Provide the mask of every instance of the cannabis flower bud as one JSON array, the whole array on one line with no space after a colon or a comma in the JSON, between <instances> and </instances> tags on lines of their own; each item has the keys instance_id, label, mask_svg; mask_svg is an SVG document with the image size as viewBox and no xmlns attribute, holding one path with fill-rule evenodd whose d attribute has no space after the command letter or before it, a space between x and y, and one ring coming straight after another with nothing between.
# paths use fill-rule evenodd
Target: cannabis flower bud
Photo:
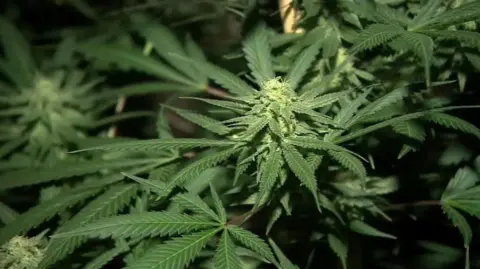
<instances>
[{"instance_id":1,"label":"cannabis flower bud","mask_svg":"<svg viewBox=\"0 0 480 269\"><path fill-rule=\"evenodd\" d=\"M36 269L43 256L44 250L39 237L28 238L21 236L15 236L11 240L0 247L0 269Z\"/></svg>"}]
</instances>

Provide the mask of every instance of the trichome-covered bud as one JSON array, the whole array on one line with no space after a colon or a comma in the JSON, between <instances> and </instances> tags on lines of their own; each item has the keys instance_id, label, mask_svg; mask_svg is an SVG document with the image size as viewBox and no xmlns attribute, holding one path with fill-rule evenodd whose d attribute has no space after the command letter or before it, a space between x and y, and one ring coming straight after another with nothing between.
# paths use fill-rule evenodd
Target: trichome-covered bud
<instances>
[{"instance_id":1,"label":"trichome-covered bud","mask_svg":"<svg viewBox=\"0 0 480 269\"><path fill-rule=\"evenodd\" d=\"M45 248L42 245L40 237L29 238L21 236L15 236L10 240L6 243L0 247L0 269L33 269L37 268L39 264L43 257Z\"/></svg>"}]
</instances>

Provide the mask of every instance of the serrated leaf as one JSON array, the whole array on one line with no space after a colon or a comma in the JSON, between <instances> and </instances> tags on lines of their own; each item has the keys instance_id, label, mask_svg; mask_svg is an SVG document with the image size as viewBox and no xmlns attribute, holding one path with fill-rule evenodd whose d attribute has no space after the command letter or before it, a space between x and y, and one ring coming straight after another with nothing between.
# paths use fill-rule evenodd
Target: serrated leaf
<instances>
[{"instance_id":1,"label":"serrated leaf","mask_svg":"<svg viewBox=\"0 0 480 269\"><path fill-rule=\"evenodd\" d=\"M374 87L370 86L363 90L363 92L357 96L354 100L350 102L346 105L341 108L339 112L335 115L334 121L340 126L346 126L354 124L356 121L356 117L354 117L355 114L362 105L368 102L367 98L369 94L370 94ZM360 114L359 118L362 115Z\"/></svg>"},{"instance_id":2,"label":"serrated leaf","mask_svg":"<svg viewBox=\"0 0 480 269\"><path fill-rule=\"evenodd\" d=\"M478 49L480 48L480 33L471 31L455 30L456 31L450 30L433 30L431 31L421 31L419 32L433 37L439 40L455 40L461 42L463 46L468 47L472 47Z\"/></svg>"},{"instance_id":3,"label":"serrated leaf","mask_svg":"<svg viewBox=\"0 0 480 269\"><path fill-rule=\"evenodd\" d=\"M321 113L315 111L309 108L305 107L302 103L298 102L299 103L295 103L293 107L293 111L300 114L304 114L309 116L315 121L320 124L328 125L332 125L336 126L337 125L335 121L333 120L328 116Z\"/></svg>"},{"instance_id":4,"label":"serrated leaf","mask_svg":"<svg viewBox=\"0 0 480 269\"><path fill-rule=\"evenodd\" d=\"M177 82L181 84L192 86L194 88L199 88L199 85L172 69L162 63L151 58L145 55L140 51L131 49L132 48L127 49L112 45L98 44L92 43L83 44L79 47L79 51L89 56L97 58L104 61L124 64L136 70L150 74L159 78L165 79Z\"/></svg>"},{"instance_id":5,"label":"serrated leaf","mask_svg":"<svg viewBox=\"0 0 480 269\"><path fill-rule=\"evenodd\" d=\"M271 50L268 38L268 34L265 27L265 23L260 23L247 37L243 43L243 51L248 62L248 66L252 72L253 77L256 79L258 85L262 87L263 82L274 78L275 74L273 70L272 61Z\"/></svg>"},{"instance_id":6,"label":"serrated leaf","mask_svg":"<svg viewBox=\"0 0 480 269\"><path fill-rule=\"evenodd\" d=\"M277 181L278 176L279 178L280 171L283 165L282 154L281 150L272 149L267 158L266 161L263 162L259 171L260 175L260 179L259 192L257 200L255 204L255 207L259 206L262 201L267 198L271 191Z\"/></svg>"},{"instance_id":7,"label":"serrated leaf","mask_svg":"<svg viewBox=\"0 0 480 269\"><path fill-rule=\"evenodd\" d=\"M114 248L106 251L101 254L93 260L86 264L83 268L84 269L101 269L112 260L116 257L127 251L128 251L128 246L118 246Z\"/></svg>"},{"instance_id":8,"label":"serrated leaf","mask_svg":"<svg viewBox=\"0 0 480 269\"><path fill-rule=\"evenodd\" d=\"M109 100L112 98L117 98L123 96L134 96L151 94L156 93L162 93L175 91L176 92L184 92L189 93L196 89L189 86L184 86L177 83L157 82L144 82L140 83L137 83L106 91L96 94L90 97L86 100L90 100L93 102L101 100Z\"/></svg>"},{"instance_id":9,"label":"serrated leaf","mask_svg":"<svg viewBox=\"0 0 480 269\"><path fill-rule=\"evenodd\" d=\"M219 245L216 252L215 257L215 269L243 269L242 263L239 257L236 252L235 245L230 237L228 229L223 232L221 239L220 237Z\"/></svg>"},{"instance_id":10,"label":"serrated leaf","mask_svg":"<svg viewBox=\"0 0 480 269\"><path fill-rule=\"evenodd\" d=\"M219 100L203 98L187 97L185 97L181 99L187 99L198 100L215 106L228 109L237 112L241 111L242 112L249 109L249 106L244 104L240 102L229 101L223 100Z\"/></svg>"},{"instance_id":11,"label":"serrated leaf","mask_svg":"<svg viewBox=\"0 0 480 269\"><path fill-rule=\"evenodd\" d=\"M472 231L467 221L457 210L452 207L448 206L442 206L443 211L453 223L460 231L462 235L465 247L469 246L471 242L472 238Z\"/></svg>"},{"instance_id":12,"label":"serrated leaf","mask_svg":"<svg viewBox=\"0 0 480 269\"><path fill-rule=\"evenodd\" d=\"M128 178L129 178L151 189L161 195L167 195L165 192L165 183L161 181L150 179L151 180L146 180L137 176L122 172L121 174Z\"/></svg>"},{"instance_id":13,"label":"serrated leaf","mask_svg":"<svg viewBox=\"0 0 480 269\"><path fill-rule=\"evenodd\" d=\"M315 109L327 106L339 100L340 98L345 96L352 92L351 90L346 90L344 91L336 92L325 94L315 98L311 101L307 101L306 104L302 104L304 105L311 109Z\"/></svg>"},{"instance_id":14,"label":"serrated leaf","mask_svg":"<svg viewBox=\"0 0 480 269\"><path fill-rule=\"evenodd\" d=\"M439 158L438 163L442 166L453 166L458 165L463 162L470 160L473 154L470 150L461 144L457 143L452 143L454 144L449 145L443 152Z\"/></svg>"},{"instance_id":15,"label":"serrated leaf","mask_svg":"<svg viewBox=\"0 0 480 269\"><path fill-rule=\"evenodd\" d=\"M54 165L55 166L35 169L34 168L9 172L2 175L3 179L0 183L0 190L4 190L24 186L39 184L70 177L95 173L102 169L124 168L139 165L158 162L158 159L120 159L118 160L104 160L78 161L62 161L58 162Z\"/></svg>"},{"instance_id":16,"label":"serrated leaf","mask_svg":"<svg viewBox=\"0 0 480 269\"><path fill-rule=\"evenodd\" d=\"M214 203L216 211L216 212L221 223L226 223L227 219L226 212L222 202L220 198L213 185L211 183L210 185L210 189L211 193Z\"/></svg>"},{"instance_id":17,"label":"serrated leaf","mask_svg":"<svg viewBox=\"0 0 480 269\"><path fill-rule=\"evenodd\" d=\"M410 32L406 32L400 37L402 41L409 45L411 50L422 60L424 66L425 72L425 80L428 88L431 86L430 77L430 68L432 63L433 55L434 42L429 36L422 34Z\"/></svg>"},{"instance_id":18,"label":"serrated leaf","mask_svg":"<svg viewBox=\"0 0 480 269\"><path fill-rule=\"evenodd\" d=\"M347 152L335 151L329 150L328 153L332 158L339 162L342 166L351 171L361 178L365 178L366 176L366 171L365 167L359 159L353 155Z\"/></svg>"},{"instance_id":19,"label":"serrated leaf","mask_svg":"<svg viewBox=\"0 0 480 269\"><path fill-rule=\"evenodd\" d=\"M76 215L57 230L56 233L61 233L88 223L97 219L115 214L129 204L132 198L136 195L138 188L136 185L131 184L127 185L120 185L112 187L89 203ZM87 237L78 236L78 237L54 239L50 240L43 258L38 267L40 269L45 268L61 260L70 254L87 240Z\"/></svg>"},{"instance_id":20,"label":"serrated leaf","mask_svg":"<svg viewBox=\"0 0 480 269\"><path fill-rule=\"evenodd\" d=\"M230 234L237 240L246 247L258 254L262 257L271 262L275 262L275 259L271 250L269 246L261 239L257 235L250 232L242 228L234 226L228 226L227 229Z\"/></svg>"},{"instance_id":21,"label":"serrated leaf","mask_svg":"<svg viewBox=\"0 0 480 269\"><path fill-rule=\"evenodd\" d=\"M282 215L283 213L282 207L278 206L272 211L272 214L270 215L268 223L266 229L266 235L269 235L271 230L273 226Z\"/></svg>"},{"instance_id":22,"label":"serrated leaf","mask_svg":"<svg viewBox=\"0 0 480 269\"><path fill-rule=\"evenodd\" d=\"M197 68L203 72L225 89L240 96L251 95L256 92L244 81L232 73L222 68L205 61L191 59L179 56L180 55L171 55L171 56L183 61L187 61L197 66Z\"/></svg>"},{"instance_id":23,"label":"serrated leaf","mask_svg":"<svg viewBox=\"0 0 480 269\"><path fill-rule=\"evenodd\" d=\"M347 267L347 263L348 249L347 245L343 242L336 236L333 234L328 234L327 238L329 245L329 246L338 257L341 261L344 269L348 268Z\"/></svg>"},{"instance_id":24,"label":"serrated leaf","mask_svg":"<svg viewBox=\"0 0 480 269\"><path fill-rule=\"evenodd\" d=\"M188 192L194 194L198 194L207 189L210 183L216 183L220 181L223 184L229 170L227 167L216 166L216 167L209 168L204 171L197 177L195 181L192 181L185 184L184 187Z\"/></svg>"},{"instance_id":25,"label":"serrated leaf","mask_svg":"<svg viewBox=\"0 0 480 269\"><path fill-rule=\"evenodd\" d=\"M422 125L419 124L414 121L402 121L404 122L399 122L391 125L394 131L400 134L419 141L424 141L425 137L425 131Z\"/></svg>"},{"instance_id":26,"label":"serrated leaf","mask_svg":"<svg viewBox=\"0 0 480 269\"><path fill-rule=\"evenodd\" d=\"M374 117L380 112L382 112L382 110L395 104L402 100L409 94L406 88L398 88L388 93L372 102L367 105L362 109L355 115L353 120L350 121L350 125L357 122L362 120L367 117Z\"/></svg>"},{"instance_id":27,"label":"serrated leaf","mask_svg":"<svg viewBox=\"0 0 480 269\"><path fill-rule=\"evenodd\" d=\"M430 0L425 4L424 4L412 21L409 24L409 28L414 28L420 26L424 23L432 18L439 12L439 8L441 4L441 1L437 0Z\"/></svg>"},{"instance_id":28,"label":"serrated leaf","mask_svg":"<svg viewBox=\"0 0 480 269\"><path fill-rule=\"evenodd\" d=\"M226 147L235 145L235 142L201 138L196 139L194 138L174 138L170 139L158 139L118 142L114 142L94 147L86 148L70 152L71 153L75 153L94 150L113 151L144 152L160 152L170 150L180 150L209 147Z\"/></svg>"},{"instance_id":29,"label":"serrated leaf","mask_svg":"<svg viewBox=\"0 0 480 269\"><path fill-rule=\"evenodd\" d=\"M468 189L474 186L480 181L480 176L476 173L469 167L463 167L465 168L458 169L455 175L449 182L443 194L441 200L447 200L452 195L459 193Z\"/></svg>"},{"instance_id":30,"label":"serrated leaf","mask_svg":"<svg viewBox=\"0 0 480 269\"><path fill-rule=\"evenodd\" d=\"M306 160L312 168L314 172L316 171L321 164L323 159L323 155L316 154L316 153L311 152L307 154L307 156Z\"/></svg>"},{"instance_id":31,"label":"serrated leaf","mask_svg":"<svg viewBox=\"0 0 480 269\"><path fill-rule=\"evenodd\" d=\"M190 210L198 214L202 215L220 223L223 223L220 217L196 194L190 193L184 193L175 196L172 200L175 203L181 206L182 208Z\"/></svg>"},{"instance_id":32,"label":"serrated leaf","mask_svg":"<svg viewBox=\"0 0 480 269\"><path fill-rule=\"evenodd\" d=\"M323 41L322 39L319 39L303 51L301 53L295 60L292 66L285 77L285 79L291 86L294 91L298 86L308 69L315 60L316 57L320 51Z\"/></svg>"},{"instance_id":33,"label":"serrated leaf","mask_svg":"<svg viewBox=\"0 0 480 269\"><path fill-rule=\"evenodd\" d=\"M355 220L351 222L350 223L350 229L355 232L366 235L376 237L381 237L391 239L396 239L396 237L392 235L382 232L371 226L359 220Z\"/></svg>"},{"instance_id":34,"label":"serrated leaf","mask_svg":"<svg viewBox=\"0 0 480 269\"><path fill-rule=\"evenodd\" d=\"M412 120L408 121L398 122L394 124L392 124L392 127L395 132L421 142L425 140L425 136L426 136L423 126ZM403 145L401 150L397 158L399 159L402 158L408 153L412 151L416 151L416 148L410 145L404 144L406 145Z\"/></svg>"},{"instance_id":35,"label":"serrated leaf","mask_svg":"<svg viewBox=\"0 0 480 269\"><path fill-rule=\"evenodd\" d=\"M187 35L186 40L185 46L185 50L188 56L196 60L197 61L206 61L207 59L202 49L195 41L191 36L192 35ZM207 85L208 81L208 78L206 74L200 69L197 66L193 65L191 66L196 70L195 79L198 83Z\"/></svg>"},{"instance_id":36,"label":"serrated leaf","mask_svg":"<svg viewBox=\"0 0 480 269\"><path fill-rule=\"evenodd\" d=\"M353 13L363 18L365 18L371 21L379 23L391 24L395 25L402 26L408 25L410 19L399 10L390 8L387 4L389 5L388 0L378 1L361 1L342 1L342 4L349 10Z\"/></svg>"},{"instance_id":37,"label":"serrated leaf","mask_svg":"<svg viewBox=\"0 0 480 269\"><path fill-rule=\"evenodd\" d=\"M72 206L94 195L100 191L100 189L94 189L85 191L64 193L31 208L24 213L20 215L13 221L9 223L3 228L0 231L0 245L3 244L15 236L20 235L48 220Z\"/></svg>"},{"instance_id":38,"label":"serrated leaf","mask_svg":"<svg viewBox=\"0 0 480 269\"><path fill-rule=\"evenodd\" d=\"M215 229L213 230L208 230L176 238L165 242L165 243L154 246L148 249L144 255L134 263L128 265L125 269L143 269L147 268L152 269L162 269L166 268L171 269L183 269L188 265L197 257L208 242L220 229Z\"/></svg>"},{"instance_id":39,"label":"serrated leaf","mask_svg":"<svg viewBox=\"0 0 480 269\"><path fill-rule=\"evenodd\" d=\"M299 267L293 264L286 256L278 246L273 240L269 238L268 241L279 260L280 264L280 267L278 268L285 269L299 269Z\"/></svg>"},{"instance_id":40,"label":"serrated leaf","mask_svg":"<svg viewBox=\"0 0 480 269\"><path fill-rule=\"evenodd\" d=\"M443 13L436 16L432 17L420 27L416 27L422 29L443 28L452 25L454 25L478 19L480 15L480 1L471 1L473 2L466 3L462 5L453 9L448 10Z\"/></svg>"},{"instance_id":41,"label":"serrated leaf","mask_svg":"<svg viewBox=\"0 0 480 269\"><path fill-rule=\"evenodd\" d=\"M448 114L442 113L428 113L423 119L427 120L440 125L444 127L453 129L461 131L465 133L474 135L480 139L480 129L468 122L462 119Z\"/></svg>"},{"instance_id":42,"label":"serrated leaf","mask_svg":"<svg viewBox=\"0 0 480 269\"><path fill-rule=\"evenodd\" d=\"M187 57L187 55L182 45L174 34L170 30L169 28L163 25L150 21L150 22L142 24L142 27L138 29L139 33L147 40L152 43L155 50L164 59L171 65L179 71L188 76L194 81L198 72L199 71L195 70L191 64L182 61L178 61L168 56L172 53Z\"/></svg>"},{"instance_id":43,"label":"serrated leaf","mask_svg":"<svg viewBox=\"0 0 480 269\"><path fill-rule=\"evenodd\" d=\"M301 182L304 185L310 190L317 201L317 182L313 171L307 162L294 146L287 144L283 144L283 155L287 163L290 168Z\"/></svg>"},{"instance_id":44,"label":"serrated leaf","mask_svg":"<svg viewBox=\"0 0 480 269\"><path fill-rule=\"evenodd\" d=\"M247 171L249 167L253 162L253 160L252 160L245 162L244 161L249 158L249 150L251 150L247 147L244 147L240 153L236 163L234 179L234 184L235 186L237 182L241 175Z\"/></svg>"},{"instance_id":45,"label":"serrated leaf","mask_svg":"<svg viewBox=\"0 0 480 269\"><path fill-rule=\"evenodd\" d=\"M186 110L177 108L168 107L173 111L180 116L197 125L205 129L217 134L222 135L228 134L231 130L230 128L222 124L221 122L207 116L203 115L199 113Z\"/></svg>"},{"instance_id":46,"label":"serrated leaf","mask_svg":"<svg viewBox=\"0 0 480 269\"><path fill-rule=\"evenodd\" d=\"M201 172L208 168L212 167L223 161L227 159L232 155L240 150L239 148L230 148L204 157L195 161L187 166L181 170L168 182L166 186L166 190L171 190L173 187L181 185L188 181L193 180L197 176L201 174Z\"/></svg>"},{"instance_id":47,"label":"serrated leaf","mask_svg":"<svg viewBox=\"0 0 480 269\"><path fill-rule=\"evenodd\" d=\"M407 120L411 120L420 118L424 117L433 113L438 114L436 113L452 110L458 109L475 108L479 108L476 106L452 106L448 107L437 108L425 111L411 113L395 117L384 121L355 131L347 135L341 137L335 138L333 142L339 144L353 139L385 127L390 126L395 123Z\"/></svg>"},{"instance_id":48,"label":"serrated leaf","mask_svg":"<svg viewBox=\"0 0 480 269\"><path fill-rule=\"evenodd\" d=\"M286 139L286 142L293 145L300 147L312 149L325 150L331 150L336 151L347 152L360 158L364 159L364 158L360 156L360 155L345 148L329 142L314 138L304 137L294 137Z\"/></svg>"},{"instance_id":49,"label":"serrated leaf","mask_svg":"<svg viewBox=\"0 0 480 269\"><path fill-rule=\"evenodd\" d=\"M354 45L350 48L350 53L354 54L365 50L369 50L386 43L389 41L405 32L403 28L399 26L390 24L374 24L369 26L360 33L353 42Z\"/></svg>"},{"instance_id":50,"label":"serrated leaf","mask_svg":"<svg viewBox=\"0 0 480 269\"><path fill-rule=\"evenodd\" d=\"M217 223L203 217L191 216L184 214L165 212L145 212L123 215L99 219L88 224L72 230L60 233L56 233L52 238L62 238L80 236L84 236L102 238L140 238L145 237L168 236L190 233L191 232L208 228L212 228L219 225Z\"/></svg>"},{"instance_id":51,"label":"serrated leaf","mask_svg":"<svg viewBox=\"0 0 480 269\"><path fill-rule=\"evenodd\" d=\"M250 124L241 135L244 138L250 138L255 136L263 129L268 125L270 119L267 117L263 117L259 118Z\"/></svg>"}]
</instances>

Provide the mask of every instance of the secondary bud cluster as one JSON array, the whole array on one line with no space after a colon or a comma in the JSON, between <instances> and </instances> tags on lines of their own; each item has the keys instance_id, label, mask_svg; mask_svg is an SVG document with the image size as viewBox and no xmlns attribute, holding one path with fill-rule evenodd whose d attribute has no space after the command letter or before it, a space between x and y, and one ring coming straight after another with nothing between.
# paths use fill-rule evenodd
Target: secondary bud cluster
<instances>
[{"instance_id":1,"label":"secondary bud cluster","mask_svg":"<svg viewBox=\"0 0 480 269\"><path fill-rule=\"evenodd\" d=\"M42 259L44 254L44 247L42 246L40 238L28 238L21 236L15 236L11 240L0 247L0 269L35 269L38 265Z\"/></svg>"}]
</instances>

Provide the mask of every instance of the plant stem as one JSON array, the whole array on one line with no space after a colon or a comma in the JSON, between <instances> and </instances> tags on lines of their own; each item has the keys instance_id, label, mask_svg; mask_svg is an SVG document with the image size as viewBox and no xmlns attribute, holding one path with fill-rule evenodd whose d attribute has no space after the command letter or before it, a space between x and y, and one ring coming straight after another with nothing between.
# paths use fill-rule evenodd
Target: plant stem
<instances>
[{"instance_id":1,"label":"plant stem","mask_svg":"<svg viewBox=\"0 0 480 269\"><path fill-rule=\"evenodd\" d=\"M382 209L387 210L403 210L408 207L425 206L439 206L441 205L441 201L437 200L424 200L415 202L411 203L397 204L390 205Z\"/></svg>"},{"instance_id":2,"label":"plant stem","mask_svg":"<svg viewBox=\"0 0 480 269\"><path fill-rule=\"evenodd\" d=\"M221 89L216 88L209 86L207 89L207 93L213 96L224 99L230 97L230 95L225 91Z\"/></svg>"}]
</instances>

